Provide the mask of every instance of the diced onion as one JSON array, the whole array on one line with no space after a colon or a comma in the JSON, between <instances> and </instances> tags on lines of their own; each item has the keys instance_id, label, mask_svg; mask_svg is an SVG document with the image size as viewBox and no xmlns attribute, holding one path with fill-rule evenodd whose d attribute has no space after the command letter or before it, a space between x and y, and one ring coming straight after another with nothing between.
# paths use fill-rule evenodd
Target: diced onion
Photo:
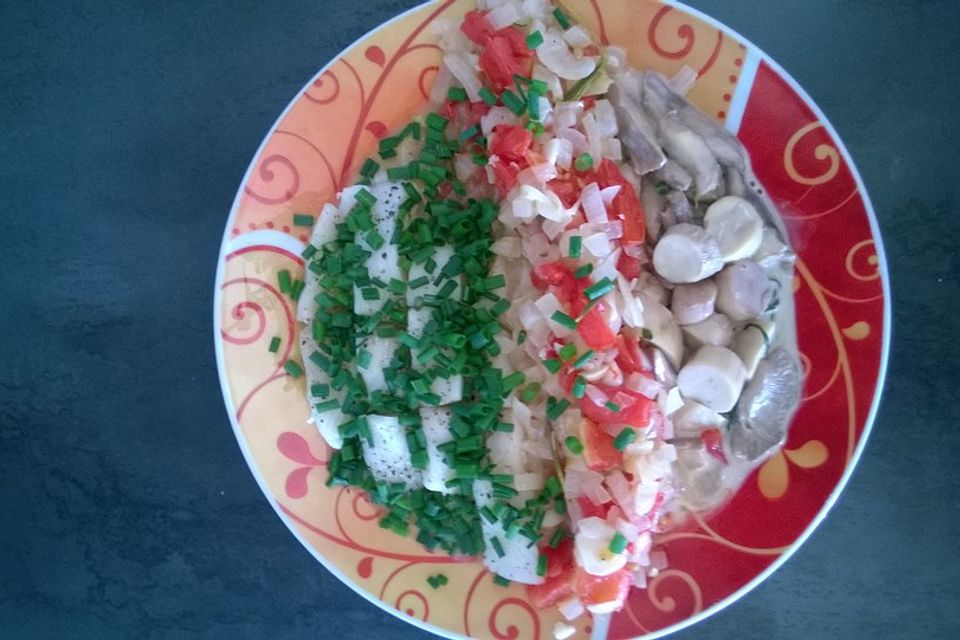
<instances>
[{"instance_id":1,"label":"diced onion","mask_svg":"<svg viewBox=\"0 0 960 640\"><path fill-rule=\"evenodd\" d=\"M587 220L592 223L606 222L608 218L608 214L603 202L598 185L592 182L583 187L581 194L581 206L583 207Z\"/></svg>"},{"instance_id":2,"label":"diced onion","mask_svg":"<svg viewBox=\"0 0 960 640\"><path fill-rule=\"evenodd\" d=\"M573 596L563 601L558 605L558 609L562 616L568 621L572 621L580 617L585 612L585 608L579 598Z\"/></svg>"},{"instance_id":3,"label":"diced onion","mask_svg":"<svg viewBox=\"0 0 960 640\"><path fill-rule=\"evenodd\" d=\"M607 395L599 388L593 385L587 385L585 392L587 396L595 405L603 406L609 399Z\"/></svg>"},{"instance_id":4,"label":"diced onion","mask_svg":"<svg viewBox=\"0 0 960 640\"><path fill-rule=\"evenodd\" d=\"M611 254L613 250L612 244L606 234L600 232L591 235L584 238L582 243L584 248L591 254L598 258L602 258Z\"/></svg>"},{"instance_id":5,"label":"diced onion","mask_svg":"<svg viewBox=\"0 0 960 640\"><path fill-rule=\"evenodd\" d=\"M600 194L604 205L609 207L622 189L620 185L613 185L608 187L607 187L600 190Z\"/></svg>"},{"instance_id":6,"label":"diced onion","mask_svg":"<svg viewBox=\"0 0 960 640\"><path fill-rule=\"evenodd\" d=\"M571 47L578 48L585 48L591 44L591 38L587 31L580 25L575 25L563 32L563 38Z\"/></svg>"},{"instance_id":7,"label":"diced onion","mask_svg":"<svg viewBox=\"0 0 960 640\"><path fill-rule=\"evenodd\" d=\"M638 372L635 372L628 375L625 381L625 387L629 390L638 393L652 400L657 398L658 394L662 391L663 387L659 382Z\"/></svg>"},{"instance_id":8,"label":"diced onion","mask_svg":"<svg viewBox=\"0 0 960 640\"><path fill-rule=\"evenodd\" d=\"M589 57L576 57L567 44L558 34L547 32L544 36L544 42L537 48L537 53L544 66L561 78L568 80L580 80L590 75L596 67L596 59Z\"/></svg>"},{"instance_id":9,"label":"diced onion","mask_svg":"<svg viewBox=\"0 0 960 640\"><path fill-rule=\"evenodd\" d=\"M444 55L443 59L443 63L460 83L466 91L471 101L480 101L480 97L479 92L482 87L476 68L475 56L454 51Z\"/></svg>"},{"instance_id":10,"label":"diced onion","mask_svg":"<svg viewBox=\"0 0 960 640\"><path fill-rule=\"evenodd\" d=\"M496 31L511 25L519 20L521 16L514 4L506 3L486 13L486 19Z\"/></svg>"}]
</instances>

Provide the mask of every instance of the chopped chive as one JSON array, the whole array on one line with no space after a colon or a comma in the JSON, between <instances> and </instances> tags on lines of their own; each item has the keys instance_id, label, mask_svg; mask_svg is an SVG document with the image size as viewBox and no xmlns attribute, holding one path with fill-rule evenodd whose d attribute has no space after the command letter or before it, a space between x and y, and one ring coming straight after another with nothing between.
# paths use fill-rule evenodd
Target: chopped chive
<instances>
[{"instance_id":1,"label":"chopped chive","mask_svg":"<svg viewBox=\"0 0 960 640\"><path fill-rule=\"evenodd\" d=\"M273 337L270 342L268 349L269 352L273 353L277 353L279 349L281 342L281 337Z\"/></svg>"},{"instance_id":2,"label":"chopped chive","mask_svg":"<svg viewBox=\"0 0 960 640\"><path fill-rule=\"evenodd\" d=\"M317 247L311 244L308 244L300 255L306 260L311 260L318 250Z\"/></svg>"},{"instance_id":3,"label":"chopped chive","mask_svg":"<svg viewBox=\"0 0 960 640\"><path fill-rule=\"evenodd\" d=\"M627 545L627 541L624 535L618 531L615 534L609 543L608 550L616 555L624 552Z\"/></svg>"},{"instance_id":4,"label":"chopped chive","mask_svg":"<svg viewBox=\"0 0 960 640\"><path fill-rule=\"evenodd\" d=\"M505 276L501 274L496 275L485 278L481 281L483 290L490 291L505 287L506 283Z\"/></svg>"},{"instance_id":5,"label":"chopped chive","mask_svg":"<svg viewBox=\"0 0 960 640\"><path fill-rule=\"evenodd\" d=\"M478 166L485 167L488 163L488 158L482 154L474 153L473 152L472 157L473 163Z\"/></svg>"},{"instance_id":6,"label":"chopped chive","mask_svg":"<svg viewBox=\"0 0 960 640\"><path fill-rule=\"evenodd\" d=\"M557 350L558 355L562 361L567 361L573 358L576 354L576 345L572 343L567 343Z\"/></svg>"},{"instance_id":7,"label":"chopped chive","mask_svg":"<svg viewBox=\"0 0 960 640\"><path fill-rule=\"evenodd\" d=\"M586 365L586 364L594 354L593 349L589 349L578 357L573 363L573 368L577 369L581 368Z\"/></svg>"},{"instance_id":8,"label":"chopped chive","mask_svg":"<svg viewBox=\"0 0 960 640\"><path fill-rule=\"evenodd\" d=\"M425 121L426 124L429 129L443 131L449 123L449 120L434 112L427 114Z\"/></svg>"},{"instance_id":9,"label":"chopped chive","mask_svg":"<svg viewBox=\"0 0 960 640\"><path fill-rule=\"evenodd\" d=\"M582 453L584 449L583 445L579 439L575 436L572 435L565 438L564 443L569 451L574 455L578 455Z\"/></svg>"},{"instance_id":10,"label":"chopped chive","mask_svg":"<svg viewBox=\"0 0 960 640\"><path fill-rule=\"evenodd\" d=\"M431 576L430 575L427 579L427 583L431 588L436 589L440 586L435 577Z\"/></svg>"},{"instance_id":11,"label":"chopped chive","mask_svg":"<svg viewBox=\"0 0 960 640\"><path fill-rule=\"evenodd\" d=\"M564 312L557 310L552 314L551 319L562 326L573 331L577 328L577 324L575 320Z\"/></svg>"},{"instance_id":12,"label":"chopped chive","mask_svg":"<svg viewBox=\"0 0 960 640\"><path fill-rule=\"evenodd\" d=\"M585 172L592 168L595 163L591 154L584 152L577 156L574 163L577 171L581 172Z\"/></svg>"},{"instance_id":13,"label":"chopped chive","mask_svg":"<svg viewBox=\"0 0 960 640\"><path fill-rule=\"evenodd\" d=\"M357 364L359 368L366 369L369 367L372 362L372 354L365 349L361 348L357 354Z\"/></svg>"},{"instance_id":14,"label":"chopped chive","mask_svg":"<svg viewBox=\"0 0 960 640\"><path fill-rule=\"evenodd\" d=\"M356 193L355 197L357 201L363 204L368 207L372 207L377 201L376 197L366 189L361 189Z\"/></svg>"},{"instance_id":15,"label":"chopped chive","mask_svg":"<svg viewBox=\"0 0 960 640\"><path fill-rule=\"evenodd\" d=\"M536 572L538 576L546 576L548 568L548 556L541 554L538 557Z\"/></svg>"},{"instance_id":16,"label":"chopped chive","mask_svg":"<svg viewBox=\"0 0 960 640\"><path fill-rule=\"evenodd\" d=\"M613 445L617 450L622 451L631 443L636 439L636 431L630 427L626 427L613 439Z\"/></svg>"},{"instance_id":17,"label":"chopped chive","mask_svg":"<svg viewBox=\"0 0 960 640\"><path fill-rule=\"evenodd\" d=\"M549 547L555 549L563 540L567 535L566 530L562 528L558 528L553 534L550 539L549 543Z\"/></svg>"},{"instance_id":18,"label":"chopped chive","mask_svg":"<svg viewBox=\"0 0 960 640\"><path fill-rule=\"evenodd\" d=\"M329 393L329 384L313 384L310 388L311 395L315 397L326 398Z\"/></svg>"},{"instance_id":19,"label":"chopped chive","mask_svg":"<svg viewBox=\"0 0 960 640\"><path fill-rule=\"evenodd\" d=\"M480 127L477 125L473 125L459 134L458 141L460 144L464 144L474 137L480 134Z\"/></svg>"},{"instance_id":20,"label":"chopped chive","mask_svg":"<svg viewBox=\"0 0 960 640\"><path fill-rule=\"evenodd\" d=\"M501 99L507 108L516 115L522 115L526 109L526 105L524 101L515 94L509 90L505 90L501 96Z\"/></svg>"},{"instance_id":21,"label":"chopped chive","mask_svg":"<svg viewBox=\"0 0 960 640\"><path fill-rule=\"evenodd\" d=\"M388 168L387 171L388 178L395 181L402 180L406 180L415 177L411 168L408 164L407 166L393 167Z\"/></svg>"},{"instance_id":22,"label":"chopped chive","mask_svg":"<svg viewBox=\"0 0 960 640\"><path fill-rule=\"evenodd\" d=\"M552 421L556 421L566 410L570 406L570 402L564 398L559 399L547 410L547 417Z\"/></svg>"},{"instance_id":23,"label":"chopped chive","mask_svg":"<svg viewBox=\"0 0 960 640\"><path fill-rule=\"evenodd\" d=\"M301 227L312 227L314 223L314 216L307 214L293 214L293 225Z\"/></svg>"},{"instance_id":24,"label":"chopped chive","mask_svg":"<svg viewBox=\"0 0 960 640\"><path fill-rule=\"evenodd\" d=\"M533 121L539 121L540 119L539 98L535 95L528 95L528 102L527 109L529 117Z\"/></svg>"},{"instance_id":25,"label":"chopped chive","mask_svg":"<svg viewBox=\"0 0 960 640\"><path fill-rule=\"evenodd\" d=\"M607 401L604 405L607 409L615 413L619 412L621 408L618 404L612 401Z\"/></svg>"},{"instance_id":26,"label":"chopped chive","mask_svg":"<svg viewBox=\"0 0 960 640\"><path fill-rule=\"evenodd\" d=\"M584 289L584 294L588 300L592 301L596 300L605 295L613 290L615 285L608 277L604 277L604 278Z\"/></svg>"},{"instance_id":27,"label":"chopped chive","mask_svg":"<svg viewBox=\"0 0 960 640\"><path fill-rule=\"evenodd\" d=\"M569 254L568 254L570 258L578 258L581 256L582 248L582 237L578 235L570 236L569 243Z\"/></svg>"},{"instance_id":28,"label":"chopped chive","mask_svg":"<svg viewBox=\"0 0 960 640\"><path fill-rule=\"evenodd\" d=\"M448 89L447 96L448 99L457 102L462 102L467 100L467 94L464 88L456 86L452 86Z\"/></svg>"},{"instance_id":29,"label":"chopped chive","mask_svg":"<svg viewBox=\"0 0 960 640\"><path fill-rule=\"evenodd\" d=\"M374 301L379 299L379 290L375 287L365 287L361 289L361 295L363 300Z\"/></svg>"},{"instance_id":30,"label":"chopped chive","mask_svg":"<svg viewBox=\"0 0 960 640\"><path fill-rule=\"evenodd\" d=\"M644 327L641 331L641 336L644 340L648 340L648 341L653 339L653 332L649 329Z\"/></svg>"},{"instance_id":31,"label":"chopped chive","mask_svg":"<svg viewBox=\"0 0 960 640\"><path fill-rule=\"evenodd\" d=\"M525 403L531 403L535 401L539 395L541 388L540 384L536 382L533 382L524 389L521 395L521 400Z\"/></svg>"},{"instance_id":32,"label":"chopped chive","mask_svg":"<svg viewBox=\"0 0 960 640\"><path fill-rule=\"evenodd\" d=\"M486 104L490 106L494 106L498 100L495 95L488 87L484 87L479 90L479 95Z\"/></svg>"},{"instance_id":33,"label":"chopped chive","mask_svg":"<svg viewBox=\"0 0 960 640\"><path fill-rule=\"evenodd\" d=\"M314 405L314 410L318 413L323 413L335 409L339 407L339 402L335 399L330 399L323 402L318 403Z\"/></svg>"},{"instance_id":34,"label":"chopped chive","mask_svg":"<svg viewBox=\"0 0 960 640\"><path fill-rule=\"evenodd\" d=\"M287 360L284 364L284 368L289 376L295 379L300 378L303 374L303 369L296 361L292 360Z\"/></svg>"},{"instance_id":35,"label":"chopped chive","mask_svg":"<svg viewBox=\"0 0 960 640\"><path fill-rule=\"evenodd\" d=\"M379 165L376 161L371 158L367 158L361 167L360 171L360 175L365 177L372 178L376 173L379 169Z\"/></svg>"},{"instance_id":36,"label":"chopped chive","mask_svg":"<svg viewBox=\"0 0 960 640\"><path fill-rule=\"evenodd\" d=\"M493 582L499 586L506 587L510 587L511 581L497 574L494 574Z\"/></svg>"},{"instance_id":37,"label":"chopped chive","mask_svg":"<svg viewBox=\"0 0 960 640\"><path fill-rule=\"evenodd\" d=\"M289 293L291 290L292 279L289 270L285 269L279 271L277 275L279 288L281 293Z\"/></svg>"},{"instance_id":38,"label":"chopped chive","mask_svg":"<svg viewBox=\"0 0 960 640\"><path fill-rule=\"evenodd\" d=\"M547 359L542 361L545 368L551 373L556 373L562 368L562 364L559 360L555 359Z\"/></svg>"},{"instance_id":39,"label":"chopped chive","mask_svg":"<svg viewBox=\"0 0 960 640\"><path fill-rule=\"evenodd\" d=\"M453 292L456 289L457 283L451 280L445 283L437 293L437 297L441 299L448 298Z\"/></svg>"},{"instance_id":40,"label":"chopped chive","mask_svg":"<svg viewBox=\"0 0 960 640\"><path fill-rule=\"evenodd\" d=\"M499 557L503 557L505 554L505 552L500 541L498 537L492 537L490 540L491 545Z\"/></svg>"},{"instance_id":41,"label":"chopped chive","mask_svg":"<svg viewBox=\"0 0 960 640\"><path fill-rule=\"evenodd\" d=\"M592 273L593 269L592 263L586 263L576 269L574 273L574 277L578 279L583 278L588 276Z\"/></svg>"},{"instance_id":42,"label":"chopped chive","mask_svg":"<svg viewBox=\"0 0 960 640\"><path fill-rule=\"evenodd\" d=\"M396 295L401 295L405 293L407 287L407 283L395 278L391 278L388 284L388 290L392 293Z\"/></svg>"},{"instance_id":43,"label":"chopped chive","mask_svg":"<svg viewBox=\"0 0 960 640\"><path fill-rule=\"evenodd\" d=\"M292 282L289 295L293 300L298 300L303 291L305 287L305 282L299 279Z\"/></svg>"},{"instance_id":44,"label":"chopped chive","mask_svg":"<svg viewBox=\"0 0 960 640\"><path fill-rule=\"evenodd\" d=\"M429 277L425 275L414 279L409 282L408 285L409 289L413 290L424 286L429 283Z\"/></svg>"},{"instance_id":45,"label":"chopped chive","mask_svg":"<svg viewBox=\"0 0 960 640\"><path fill-rule=\"evenodd\" d=\"M533 50L540 46L544 40L542 33L538 30L534 31L527 35L526 40L526 45L528 49Z\"/></svg>"},{"instance_id":46,"label":"chopped chive","mask_svg":"<svg viewBox=\"0 0 960 640\"><path fill-rule=\"evenodd\" d=\"M523 344L526 340L527 336L527 332L525 330L521 330L517 335L516 342L518 346Z\"/></svg>"},{"instance_id":47,"label":"chopped chive","mask_svg":"<svg viewBox=\"0 0 960 640\"><path fill-rule=\"evenodd\" d=\"M525 381L525 374L521 371L517 371L503 378L501 384L503 396L509 393L514 389Z\"/></svg>"},{"instance_id":48,"label":"chopped chive","mask_svg":"<svg viewBox=\"0 0 960 640\"><path fill-rule=\"evenodd\" d=\"M562 29L566 30L571 27L571 23L569 18L560 7L554 8L553 14L555 18L560 25Z\"/></svg>"},{"instance_id":49,"label":"chopped chive","mask_svg":"<svg viewBox=\"0 0 960 640\"><path fill-rule=\"evenodd\" d=\"M556 475L552 475L545 481L545 489L551 497L557 497L563 493L562 487Z\"/></svg>"},{"instance_id":50,"label":"chopped chive","mask_svg":"<svg viewBox=\"0 0 960 640\"><path fill-rule=\"evenodd\" d=\"M384 239L375 228L366 234L364 239L370 247L375 251L381 248L385 243Z\"/></svg>"},{"instance_id":51,"label":"chopped chive","mask_svg":"<svg viewBox=\"0 0 960 640\"><path fill-rule=\"evenodd\" d=\"M490 312L494 317L499 317L509 309L510 304L509 300L505 299L500 299L491 307Z\"/></svg>"},{"instance_id":52,"label":"chopped chive","mask_svg":"<svg viewBox=\"0 0 960 640\"><path fill-rule=\"evenodd\" d=\"M580 399L584 397L587 384L585 378L582 376L577 376L571 390L573 397Z\"/></svg>"}]
</instances>

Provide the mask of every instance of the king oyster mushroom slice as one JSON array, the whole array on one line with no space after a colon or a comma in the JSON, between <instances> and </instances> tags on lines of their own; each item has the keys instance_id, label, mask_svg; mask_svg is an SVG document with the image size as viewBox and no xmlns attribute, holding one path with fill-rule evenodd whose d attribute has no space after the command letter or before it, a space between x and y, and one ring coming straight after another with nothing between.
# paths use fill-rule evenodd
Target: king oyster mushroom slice
<instances>
[{"instance_id":1,"label":"king oyster mushroom slice","mask_svg":"<svg viewBox=\"0 0 960 640\"><path fill-rule=\"evenodd\" d=\"M770 351L769 355L760 362L753 378L745 388L736 408L735 418L730 428L730 447L734 455L746 461L754 461L760 459L783 442L790 421L795 412L800 400L802 385L802 371L798 360L784 348L778 347Z\"/></svg>"},{"instance_id":2,"label":"king oyster mushroom slice","mask_svg":"<svg viewBox=\"0 0 960 640\"><path fill-rule=\"evenodd\" d=\"M728 346L733 339L734 335L733 325L728 317L719 313L715 313L698 323L682 326L684 341L687 347L694 350L706 345L721 346Z\"/></svg>"},{"instance_id":3,"label":"king oyster mushroom slice","mask_svg":"<svg viewBox=\"0 0 960 640\"><path fill-rule=\"evenodd\" d=\"M715 239L701 227L687 223L679 223L669 228L660 239L653 251L653 265L658 274L670 282L679 284L698 282L715 274L722 268L723 263L719 247Z\"/></svg>"},{"instance_id":4,"label":"king oyster mushroom slice","mask_svg":"<svg viewBox=\"0 0 960 640\"><path fill-rule=\"evenodd\" d=\"M608 92L608 98L615 110L620 130L620 140L629 152L632 165L639 174L646 174L663 167L667 159L657 141L656 127L648 118L641 105L641 79L635 71L627 70L617 74Z\"/></svg>"},{"instance_id":5,"label":"king oyster mushroom slice","mask_svg":"<svg viewBox=\"0 0 960 640\"><path fill-rule=\"evenodd\" d=\"M686 126L679 114L675 111L669 111L659 121L659 135L665 152L692 175L697 199L703 200L715 198L722 182L721 167L710 148L701 137Z\"/></svg>"},{"instance_id":6,"label":"king oyster mushroom slice","mask_svg":"<svg viewBox=\"0 0 960 640\"><path fill-rule=\"evenodd\" d=\"M684 399L694 400L719 413L726 413L735 407L747 376L743 364L735 353L724 347L705 345L696 351L678 372L678 385Z\"/></svg>"},{"instance_id":7,"label":"king oyster mushroom slice","mask_svg":"<svg viewBox=\"0 0 960 640\"><path fill-rule=\"evenodd\" d=\"M717 292L717 285L711 280L704 280L697 283L689 284L681 284L674 287L671 302L671 310L680 325L691 325L705 320L714 313L714 309Z\"/></svg>"},{"instance_id":8,"label":"king oyster mushroom slice","mask_svg":"<svg viewBox=\"0 0 960 640\"><path fill-rule=\"evenodd\" d=\"M752 260L741 260L728 265L716 276L717 290L716 309L736 322L758 317L764 313L772 298L773 290L772 282L764 269Z\"/></svg>"},{"instance_id":9,"label":"king oyster mushroom slice","mask_svg":"<svg viewBox=\"0 0 960 640\"><path fill-rule=\"evenodd\" d=\"M672 366L678 368L683 358L683 340L680 328L669 309L650 296L641 294L644 312L644 337L647 341L662 350Z\"/></svg>"}]
</instances>

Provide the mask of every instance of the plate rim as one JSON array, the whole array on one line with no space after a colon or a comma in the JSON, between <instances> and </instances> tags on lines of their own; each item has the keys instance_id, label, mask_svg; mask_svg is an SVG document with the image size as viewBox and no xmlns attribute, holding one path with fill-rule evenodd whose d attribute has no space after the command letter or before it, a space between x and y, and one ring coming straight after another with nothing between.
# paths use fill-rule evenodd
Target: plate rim
<instances>
[{"instance_id":1,"label":"plate rim","mask_svg":"<svg viewBox=\"0 0 960 640\"><path fill-rule=\"evenodd\" d=\"M859 440L838 481L820 509L800 535L767 567L738 589L712 605L693 615L671 625L636 638L651 639L660 638L687 628L721 611L748 594L773 574L799 550L832 510L855 470L864 451L876 419L885 387L892 332L892 306L890 280L885 248L875 210L866 187L849 151L833 125L819 106L798 82L764 50L732 28L703 12L677 0L657 0L662 4L682 11L737 39L761 62L766 63L803 100L830 135L853 177L862 199L878 260L877 266L884 298L881 349L875 389ZM346 53L377 33L440 0L426 0L369 29L337 53L313 75L293 97L264 135L240 182L225 223L218 254L214 283L213 310L213 333L217 371L222 397L234 434L247 466L274 512L303 547L342 583L369 602L388 613L423 630L445 638L469 640L467 636L437 626L402 612L359 586L309 544L274 498L261 474L236 418L233 400L226 375L221 330L222 281L231 229L246 185L253 173L259 158L281 123L310 87Z\"/></svg>"}]
</instances>

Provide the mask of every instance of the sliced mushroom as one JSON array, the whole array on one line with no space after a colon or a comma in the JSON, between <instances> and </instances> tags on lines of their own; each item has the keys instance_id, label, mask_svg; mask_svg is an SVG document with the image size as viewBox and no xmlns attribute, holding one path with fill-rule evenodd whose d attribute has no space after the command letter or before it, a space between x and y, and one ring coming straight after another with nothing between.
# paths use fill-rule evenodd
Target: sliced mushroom
<instances>
[{"instance_id":1,"label":"sliced mushroom","mask_svg":"<svg viewBox=\"0 0 960 640\"><path fill-rule=\"evenodd\" d=\"M700 281L718 272L723 264L716 240L701 227L691 224L681 223L673 226L661 237L653 251L653 264L658 274L673 283L691 283Z\"/></svg>"},{"instance_id":2,"label":"sliced mushroom","mask_svg":"<svg viewBox=\"0 0 960 640\"><path fill-rule=\"evenodd\" d=\"M734 196L725 196L712 203L707 210L704 219L704 227L717 241L720 248L721 256L725 262L731 262L751 257L760 246L763 233L763 222L753 205L742 198Z\"/></svg>"},{"instance_id":3,"label":"sliced mushroom","mask_svg":"<svg viewBox=\"0 0 960 640\"><path fill-rule=\"evenodd\" d=\"M671 110L659 120L660 130L660 138L666 153L692 175L698 200L712 197L720 186L722 175L719 163L709 147L702 138L687 127L677 112Z\"/></svg>"},{"instance_id":4,"label":"sliced mushroom","mask_svg":"<svg viewBox=\"0 0 960 640\"><path fill-rule=\"evenodd\" d=\"M734 341L733 349L743 362L749 379L753 377L760 361L765 355L773 338L776 325L772 320L764 318L758 318L747 323L737 334Z\"/></svg>"},{"instance_id":5,"label":"sliced mushroom","mask_svg":"<svg viewBox=\"0 0 960 640\"><path fill-rule=\"evenodd\" d=\"M682 330L687 347L695 350L705 345L726 346L730 344L734 336L733 325L728 317L719 313L715 313L698 323L683 326Z\"/></svg>"},{"instance_id":6,"label":"sliced mushroom","mask_svg":"<svg viewBox=\"0 0 960 640\"><path fill-rule=\"evenodd\" d=\"M763 314L771 300L773 291L768 274L753 260L742 260L726 266L716 277L717 289L716 309L736 322L758 317Z\"/></svg>"},{"instance_id":7,"label":"sliced mushroom","mask_svg":"<svg viewBox=\"0 0 960 640\"><path fill-rule=\"evenodd\" d=\"M673 367L678 368L683 356L683 342L681 330L674 317L666 307L650 297L641 294L644 310L644 319L645 323L643 337L650 343L660 348L666 356Z\"/></svg>"},{"instance_id":8,"label":"sliced mushroom","mask_svg":"<svg viewBox=\"0 0 960 640\"><path fill-rule=\"evenodd\" d=\"M730 411L735 405L745 382L746 374L743 364L734 352L726 348L705 344L687 362L678 374L678 383L683 397L694 400L719 413Z\"/></svg>"},{"instance_id":9,"label":"sliced mushroom","mask_svg":"<svg viewBox=\"0 0 960 640\"><path fill-rule=\"evenodd\" d=\"M802 385L802 370L796 358L782 347L774 348L758 366L754 377L746 387L738 405L736 415L730 431L730 448L737 457L749 461L760 459L783 441L790 421L799 403Z\"/></svg>"},{"instance_id":10,"label":"sliced mushroom","mask_svg":"<svg viewBox=\"0 0 960 640\"><path fill-rule=\"evenodd\" d=\"M615 110L620 130L620 140L629 152L632 165L638 173L642 175L661 168L667 160L657 141L656 129L643 110L640 101L640 83L636 73L630 70L617 75L608 93L608 97Z\"/></svg>"},{"instance_id":11,"label":"sliced mushroom","mask_svg":"<svg viewBox=\"0 0 960 640\"><path fill-rule=\"evenodd\" d=\"M673 291L671 309L679 324L684 325L694 324L703 321L713 314L717 292L717 285L711 280L704 280L698 283L677 285Z\"/></svg>"}]
</instances>

